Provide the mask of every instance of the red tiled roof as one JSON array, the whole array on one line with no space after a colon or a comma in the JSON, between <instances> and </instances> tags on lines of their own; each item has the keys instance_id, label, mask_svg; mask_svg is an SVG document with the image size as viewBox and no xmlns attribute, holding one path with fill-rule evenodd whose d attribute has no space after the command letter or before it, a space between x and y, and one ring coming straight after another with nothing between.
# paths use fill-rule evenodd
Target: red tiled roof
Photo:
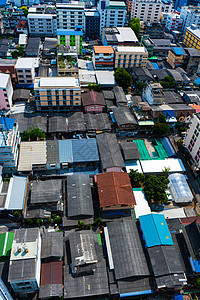
<instances>
[{"instance_id":1,"label":"red tiled roof","mask_svg":"<svg viewBox=\"0 0 200 300\"><path fill-rule=\"evenodd\" d=\"M104 97L102 93L100 93L93 91L89 91L89 92L82 94L82 102L83 106L94 105L99 105L103 106L107 105L105 103Z\"/></svg>"},{"instance_id":2,"label":"red tiled roof","mask_svg":"<svg viewBox=\"0 0 200 300\"><path fill-rule=\"evenodd\" d=\"M195 221L196 221L197 224L200 224L200 216L193 216L195 217L190 217L180 218L181 225L182 224L190 224Z\"/></svg>"},{"instance_id":3,"label":"red tiled roof","mask_svg":"<svg viewBox=\"0 0 200 300\"><path fill-rule=\"evenodd\" d=\"M21 20L20 22L19 20L16 26L16 28L28 28L28 24L27 21Z\"/></svg>"},{"instance_id":4,"label":"red tiled roof","mask_svg":"<svg viewBox=\"0 0 200 300\"><path fill-rule=\"evenodd\" d=\"M43 262L41 265L41 285L58 284L62 284L62 281L63 265L62 261L54 261L52 262Z\"/></svg>"},{"instance_id":5,"label":"red tiled roof","mask_svg":"<svg viewBox=\"0 0 200 300\"><path fill-rule=\"evenodd\" d=\"M98 191L99 197L100 207L107 207L117 205L125 205L129 206L132 205L132 206L136 204L132 190L132 186L131 185L129 176L127 173L113 172L107 172L109 173L104 173L96 175Z\"/></svg>"},{"instance_id":6,"label":"red tiled roof","mask_svg":"<svg viewBox=\"0 0 200 300\"><path fill-rule=\"evenodd\" d=\"M97 54L102 53L109 54L113 54L114 52L113 48L110 46L93 46L94 50L95 53Z\"/></svg>"}]
</instances>

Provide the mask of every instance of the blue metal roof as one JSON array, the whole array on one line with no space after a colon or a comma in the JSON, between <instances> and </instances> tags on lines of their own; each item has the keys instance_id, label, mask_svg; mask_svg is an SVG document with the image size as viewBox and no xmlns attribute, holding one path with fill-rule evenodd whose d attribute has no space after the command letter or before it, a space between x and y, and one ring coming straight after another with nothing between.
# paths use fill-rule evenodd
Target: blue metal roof
<instances>
[{"instance_id":1,"label":"blue metal roof","mask_svg":"<svg viewBox=\"0 0 200 300\"><path fill-rule=\"evenodd\" d=\"M143 233L144 237L147 247L151 247L161 245L174 245L173 241L166 222L164 216L165 215L157 214L147 214L149 215L144 215L139 217L139 219Z\"/></svg>"},{"instance_id":2,"label":"blue metal roof","mask_svg":"<svg viewBox=\"0 0 200 300\"><path fill-rule=\"evenodd\" d=\"M176 156L177 156L175 151L168 138L164 137L162 138L162 142L164 146L164 147L167 152L169 156L169 157Z\"/></svg>"},{"instance_id":3,"label":"blue metal roof","mask_svg":"<svg viewBox=\"0 0 200 300\"><path fill-rule=\"evenodd\" d=\"M23 210L25 198L26 191L27 185L27 177L23 176L13 176L10 181L9 186L7 198L6 197L5 209L12 210Z\"/></svg>"},{"instance_id":4,"label":"blue metal roof","mask_svg":"<svg viewBox=\"0 0 200 300\"><path fill-rule=\"evenodd\" d=\"M4 126L3 127L3 129L7 130L5 129L9 130L13 129L14 123L15 122L14 119L8 118L4 117L6 118L0 117L0 125Z\"/></svg>"},{"instance_id":5,"label":"blue metal roof","mask_svg":"<svg viewBox=\"0 0 200 300\"><path fill-rule=\"evenodd\" d=\"M57 30L57 35L73 35L82 36L83 34L83 32L82 31L74 30L63 29L61 30Z\"/></svg>"},{"instance_id":6,"label":"blue metal roof","mask_svg":"<svg viewBox=\"0 0 200 300\"><path fill-rule=\"evenodd\" d=\"M195 79L194 82L198 85L200 85L200 77L199 77Z\"/></svg>"},{"instance_id":7,"label":"blue metal roof","mask_svg":"<svg viewBox=\"0 0 200 300\"><path fill-rule=\"evenodd\" d=\"M184 53L182 49L183 48L178 47L174 47L171 49L173 49L176 55L184 55Z\"/></svg>"},{"instance_id":8,"label":"blue metal roof","mask_svg":"<svg viewBox=\"0 0 200 300\"><path fill-rule=\"evenodd\" d=\"M155 69L156 70L160 69L159 68L158 64L154 62L151 62L151 63Z\"/></svg>"},{"instance_id":9,"label":"blue metal roof","mask_svg":"<svg viewBox=\"0 0 200 300\"><path fill-rule=\"evenodd\" d=\"M196 273L200 273L200 260L192 260L193 268Z\"/></svg>"},{"instance_id":10,"label":"blue metal roof","mask_svg":"<svg viewBox=\"0 0 200 300\"><path fill-rule=\"evenodd\" d=\"M58 141L59 149L59 162L62 163L71 163L73 162L72 145L72 140L60 140Z\"/></svg>"},{"instance_id":11,"label":"blue metal roof","mask_svg":"<svg viewBox=\"0 0 200 300\"><path fill-rule=\"evenodd\" d=\"M95 138L91 138L93 139L86 139L72 140L72 148L73 158L73 162L82 162L99 161L99 157L98 152L97 143Z\"/></svg>"}]
</instances>

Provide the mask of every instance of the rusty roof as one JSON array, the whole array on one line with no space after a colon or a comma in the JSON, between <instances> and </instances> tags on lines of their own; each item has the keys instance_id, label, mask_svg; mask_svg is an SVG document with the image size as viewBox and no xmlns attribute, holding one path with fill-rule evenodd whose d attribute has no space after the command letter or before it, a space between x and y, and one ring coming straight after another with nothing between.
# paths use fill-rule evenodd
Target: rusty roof
<instances>
[{"instance_id":1,"label":"rusty roof","mask_svg":"<svg viewBox=\"0 0 200 300\"><path fill-rule=\"evenodd\" d=\"M51 262L43 262L41 265L41 287L42 285L57 284L62 284L62 280L63 274L62 276L63 270L63 265L62 261L53 261Z\"/></svg>"},{"instance_id":2,"label":"rusty roof","mask_svg":"<svg viewBox=\"0 0 200 300\"><path fill-rule=\"evenodd\" d=\"M132 189L129 176L127 173L113 172L107 172L109 173L104 173L96 175L97 180L97 184L99 197L100 207L107 207L115 205L126 205L128 206L133 205L133 206L136 204L132 190Z\"/></svg>"},{"instance_id":3,"label":"rusty roof","mask_svg":"<svg viewBox=\"0 0 200 300\"><path fill-rule=\"evenodd\" d=\"M93 91L89 91L89 92L82 94L82 102L83 106L94 105L99 105L104 106L106 105L103 94L98 92Z\"/></svg>"},{"instance_id":4,"label":"rusty roof","mask_svg":"<svg viewBox=\"0 0 200 300\"><path fill-rule=\"evenodd\" d=\"M110 46L93 46L94 50L94 51L96 54L100 53L113 54L114 52L113 48Z\"/></svg>"}]
</instances>

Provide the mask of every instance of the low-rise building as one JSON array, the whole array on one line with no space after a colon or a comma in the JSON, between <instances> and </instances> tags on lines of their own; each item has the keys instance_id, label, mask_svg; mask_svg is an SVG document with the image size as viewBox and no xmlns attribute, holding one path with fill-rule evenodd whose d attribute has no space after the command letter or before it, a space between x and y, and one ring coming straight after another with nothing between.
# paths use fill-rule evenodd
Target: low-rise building
<instances>
[{"instance_id":1,"label":"low-rise building","mask_svg":"<svg viewBox=\"0 0 200 300\"><path fill-rule=\"evenodd\" d=\"M134 67L146 67L148 58L148 54L147 50L143 47L135 46L137 47L121 46L116 46L115 48L114 46L115 56L115 63L114 67L117 68L124 68L128 69Z\"/></svg>"},{"instance_id":2,"label":"low-rise building","mask_svg":"<svg viewBox=\"0 0 200 300\"><path fill-rule=\"evenodd\" d=\"M150 38L149 35L143 35L141 38L141 44L147 49L149 57L153 56L154 43L153 42Z\"/></svg>"},{"instance_id":3,"label":"low-rise building","mask_svg":"<svg viewBox=\"0 0 200 300\"><path fill-rule=\"evenodd\" d=\"M111 107L113 114L114 120L117 126L118 130L124 131L130 130L128 131L132 130L137 127L137 121L133 115L128 107L113 107L112 109Z\"/></svg>"},{"instance_id":4,"label":"low-rise building","mask_svg":"<svg viewBox=\"0 0 200 300\"><path fill-rule=\"evenodd\" d=\"M15 293L26 294L37 292L39 290L40 282L41 255L41 239L40 232L39 228L24 228L20 229L16 229L12 246L11 253L9 269L8 281L12 288Z\"/></svg>"},{"instance_id":5,"label":"low-rise building","mask_svg":"<svg viewBox=\"0 0 200 300\"><path fill-rule=\"evenodd\" d=\"M194 48L200 50L200 30L197 25L194 25L194 24L189 27L186 28L185 36L184 37L183 44L187 47Z\"/></svg>"},{"instance_id":6,"label":"low-rise building","mask_svg":"<svg viewBox=\"0 0 200 300\"><path fill-rule=\"evenodd\" d=\"M139 42L133 30L129 27L113 27L109 28L103 28L102 33L102 42L104 46L115 46L113 45L120 46L139 46Z\"/></svg>"},{"instance_id":7,"label":"low-rise building","mask_svg":"<svg viewBox=\"0 0 200 300\"><path fill-rule=\"evenodd\" d=\"M114 51L112 47L110 46L94 46L93 49L93 63L94 67L98 70L113 70L114 66Z\"/></svg>"},{"instance_id":8,"label":"low-rise building","mask_svg":"<svg viewBox=\"0 0 200 300\"><path fill-rule=\"evenodd\" d=\"M190 48L186 48L184 49L187 54L187 59L186 72L189 74L199 73L200 71L200 65L199 67L200 59L200 53L198 49Z\"/></svg>"},{"instance_id":9,"label":"low-rise building","mask_svg":"<svg viewBox=\"0 0 200 300\"><path fill-rule=\"evenodd\" d=\"M174 68L181 66L185 63L185 59L187 55L186 54L184 50L180 47L174 47L169 50L167 58L167 61L173 69Z\"/></svg>"},{"instance_id":10,"label":"low-rise building","mask_svg":"<svg viewBox=\"0 0 200 300\"><path fill-rule=\"evenodd\" d=\"M38 66L39 62L37 58L18 58L17 61L15 68L16 69L17 77L19 85L24 86L29 85L33 85L35 78L35 69L39 67Z\"/></svg>"},{"instance_id":11,"label":"low-rise building","mask_svg":"<svg viewBox=\"0 0 200 300\"><path fill-rule=\"evenodd\" d=\"M102 93L99 93L94 91L90 91L86 93L83 93L82 96L82 104L85 112L88 113L101 113L104 108L105 108L106 104Z\"/></svg>"},{"instance_id":12,"label":"low-rise building","mask_svg":"<svg viewBox=\"0 0 200 300\"><path fill-rule=\"evenodd\" d=\"M17 26L16 24L15 30L17 34L27 34L28 36L28 25L27 21L23 20L19 20L21 21L18 21Z\"/></svg>"},{"instance_id":13,"label":"low-rise building","mask_svg":"<svg viewBox=\"0 0 200 300\"><path fill-rule=\"evenodd\" d=\"M8 74L0 73L0 109L1 109L9 110L11 108L12 104L13 89L10 75Z\"/></svg>"},{"instance_id":14,"label":"low-rise building","mask_svg":"<svg viewBox=\"0 0 200 300\"><path fill-rule=\"evenodd\" d=\"M76 51L74 52L70 52L66 54L58 55L57 66L57 70L58 76L67 77L74 77L79 78L79 71L78 66L77 55Z\"/></svg>"},{"instance_id":15,"label":"low-rise building","mask_svg":"<svg viewBox=\"0 0 200 300\"><path fill-rule=\"evenodd\" d=\"M82 40L83 34L82 30L79 30L79 27L75 29L77 30L62 29L58 29L57 32L58 43L65 46L69 47L69 50L71 46L73 50L74 48L79 56L80 53L81 55L82 53Z\"/></svg>"},{"instance_id":16,"label":"low-rise building","mask_svg":"<svg viewBox=\"0 0 200 300\"><path fill-rule=\"evenodd\" d=\"M26 49L26 51L25 51L27 56L32 57L38 57L40 53L41 47L40 49L41 43L40 37L29 37Z\"/></svg>"},{"instance_id":17,"label":"low-rise building","mask_svg":"<svg viewBox=\"0 0 200 300\"><path fill-rule=\"evenodd\" d=\"M143 100L147 101L150 105L157 104L161 104L163 103L165 99L165 95L163 91L163 89L160 83L148 83L146 87L147 88L144 88L142 95Z\"/></svg>"},{"instance_id":18,"label":"low-rise building","mask_svg":"<svg viewBox=\"0 0 200 300\"><path fill-rule=\"evenodd\" d=\"M78 78L72 77L44 77L42 78L36 78L34 86L36 105L36 109L40 111L57 110L66 110L72 108L81 107L81 90Z\"/></svg>"}]
</instances>

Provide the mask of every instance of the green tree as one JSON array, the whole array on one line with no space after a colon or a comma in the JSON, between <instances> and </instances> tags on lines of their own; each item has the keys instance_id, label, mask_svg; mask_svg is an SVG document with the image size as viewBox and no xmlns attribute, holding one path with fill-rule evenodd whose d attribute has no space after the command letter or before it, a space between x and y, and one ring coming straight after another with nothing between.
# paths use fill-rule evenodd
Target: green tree
<instances>
[{"instance_id":1,"label":"green tree","mask_svg":"<svg viewBox=\"0 0 200 300\"><path fill-rule=\"evenodd\" d=\"M23 131L21 135L22 141L28 141L30 139L32 141L38 140L37 139L37 138L41 140L44 140L45 139L45 135L44 131L35 126L34 126L27 131Z\"/></svg>"},{"instance_id":2,"label":"green tree","mask_svg":"<svg viewBox=\"0 0 200 300\"><path fill-rule=\"evenodd\" d=\"M90 91L92 90L98 92L102 91L101 90L100 85L99 85L95 83L89 83L87 87Z\"/></svg>"},{"instance_id":3,"label":"green tree","mask_svg":"<svg viewBox=\"0 0 200 300\"><path fill-rule=\"evenodd\" d=\"M169 76L165 76L163 81L160 82L160 83L163 87L164 88L174 88L175 86L175 82L172 77Z\"/></svg>"},{"instance_id":4,"label":"green tree","mask_svg":"<svg viewBox=\"0 0 200 300\"><path fill-rule=\"evenodd\" d=\"M79 220L78 221L78 226L79 230L84 230L85 224L85 223Z\"/></svg>"},{"instance_id":5,"label":"green tree","mask_svg":"<svg viewBox=\"0 0 200 300\"><path fill-rule=\"evenodd\" d=\"M153 129L154 133L155 134L159 136L163 136L169 133L170 129L170 127L168 123L161 123L159 122L155 124Z\"/></svg>"},{"instance_id":6,"label":"green tree","mask_svg":"<svg viewBox=\"0 0 200 300\"><path fill-rule=\"evenodd\" d=\"M67 58L68 62L73 62L74 60L72 56L70 54Z\"/></svg>"},{"instance_id":7,"label":"green tree","mask_svg":"<svg viewBox=\"0 0 200 300\"><path fill-rule=\"evenodd\" d=\"M132 81L132 76L123 68L117 68L115 72L114 71L115 80L118 84L120 86L124 89L127 89L130 85L131 87Z\"/></svg>"},{"instance_id":8,"label":"green tree","mask_svg":"<svg viewBox=\"0 0 200 300\"><path fill-rule=\"evenodd\" d=\"M138 18L134 18L130 21L129 26L132 30L133 30L137 37L139 37L139 33L141 29L140 23L140 19Z\"/></svg>"},{"instance_id":9,"label":"green tree","mask_svg":"<svg viewBox=\"0 0 200 300\"><path fill-rule=\"evenodd\" d=\"M88 224L86 227L87 230L91 230L91 224Z\"/></svg>"},{"instance_id":10,"label":"green tree","mask_svg":"<svg viewBox=\"0 0 200 300\"><path fill-rule=\"evenodd\" d=\"M25 56L25 51L23 47L21 46L17 46L17 50L13 50L15 51L11 52L12 58L16 58Z\"/></svg>"},{"instance_id":11,"label":"green tree","mask_svg":"<svg viewBox=\"0 0 200 300\"><path fill-rule=\"evenodd\" d=\"M37 219L36 222L37 225L39 226L43 224L43 220L41 219Z\"/></svg>"},{"instance_id":12,"label":"green tree","mask_svg":"<svg viewBox=\"0 0 200 300\"><path fill-rule=\"evenodd\" d=\"M136 86L139 91L142 91L146 86L146 84L142 82L138 82Z\"/></svg>"},{"instance_id":13,"label":"green tree","mask_svg":"<svg viewBox=\"0 0 200 300\"><path fill-rule=\"evenodd\" d=\"M13 216L17 218L20 216L21 216L21 212L19 211L14 211Z\"/></svg>"},{"instance_id":14,"label":"green tree","mask_svg":"<svg viewBox=\"0 0 200 300\"><path fill-rule=\"evenodd\" d=\"M25 6L23 6L19 9L23 10L25 16L29 15L28 14L28 8Z\"/></svg>"},{"instance_id":15,"label":"green tree","mask_svg":"<svg viewBox=\"0 0 200 300\"><path fill-rule=\"evenodd\" d=\"M143 173L139 173L138 170L135 170L131 169L129 173L130 179L131 179L131 183L132 187L141 187L141 184L144 183L145 179L145 175Z\"/></svg>"},{"instance_id":16,"label":"green tree","mask_svg":"<svg viewBox=\"0 0 200 300\"><path fill-rule=\"evenodd\" d=\"M166 191L167 190L169 181L166 177L164 173L163 175L152 175L147 178L145 182L145 186L144 189L145 195L148 201L151 202L152 200L158 202L165 203L168 201L165 190Z\"/></svg>"},{"instance_id":17,"label":"green tree","mask_svg":"<svg viewBox=\"0 0 200 300\"><path fill-rule=\"evenodd\" d=\"M95 219L94 223L96 226L100 226L101 224L101 218L99 217L96 219Z\"/></svg>"}]
</instances>

